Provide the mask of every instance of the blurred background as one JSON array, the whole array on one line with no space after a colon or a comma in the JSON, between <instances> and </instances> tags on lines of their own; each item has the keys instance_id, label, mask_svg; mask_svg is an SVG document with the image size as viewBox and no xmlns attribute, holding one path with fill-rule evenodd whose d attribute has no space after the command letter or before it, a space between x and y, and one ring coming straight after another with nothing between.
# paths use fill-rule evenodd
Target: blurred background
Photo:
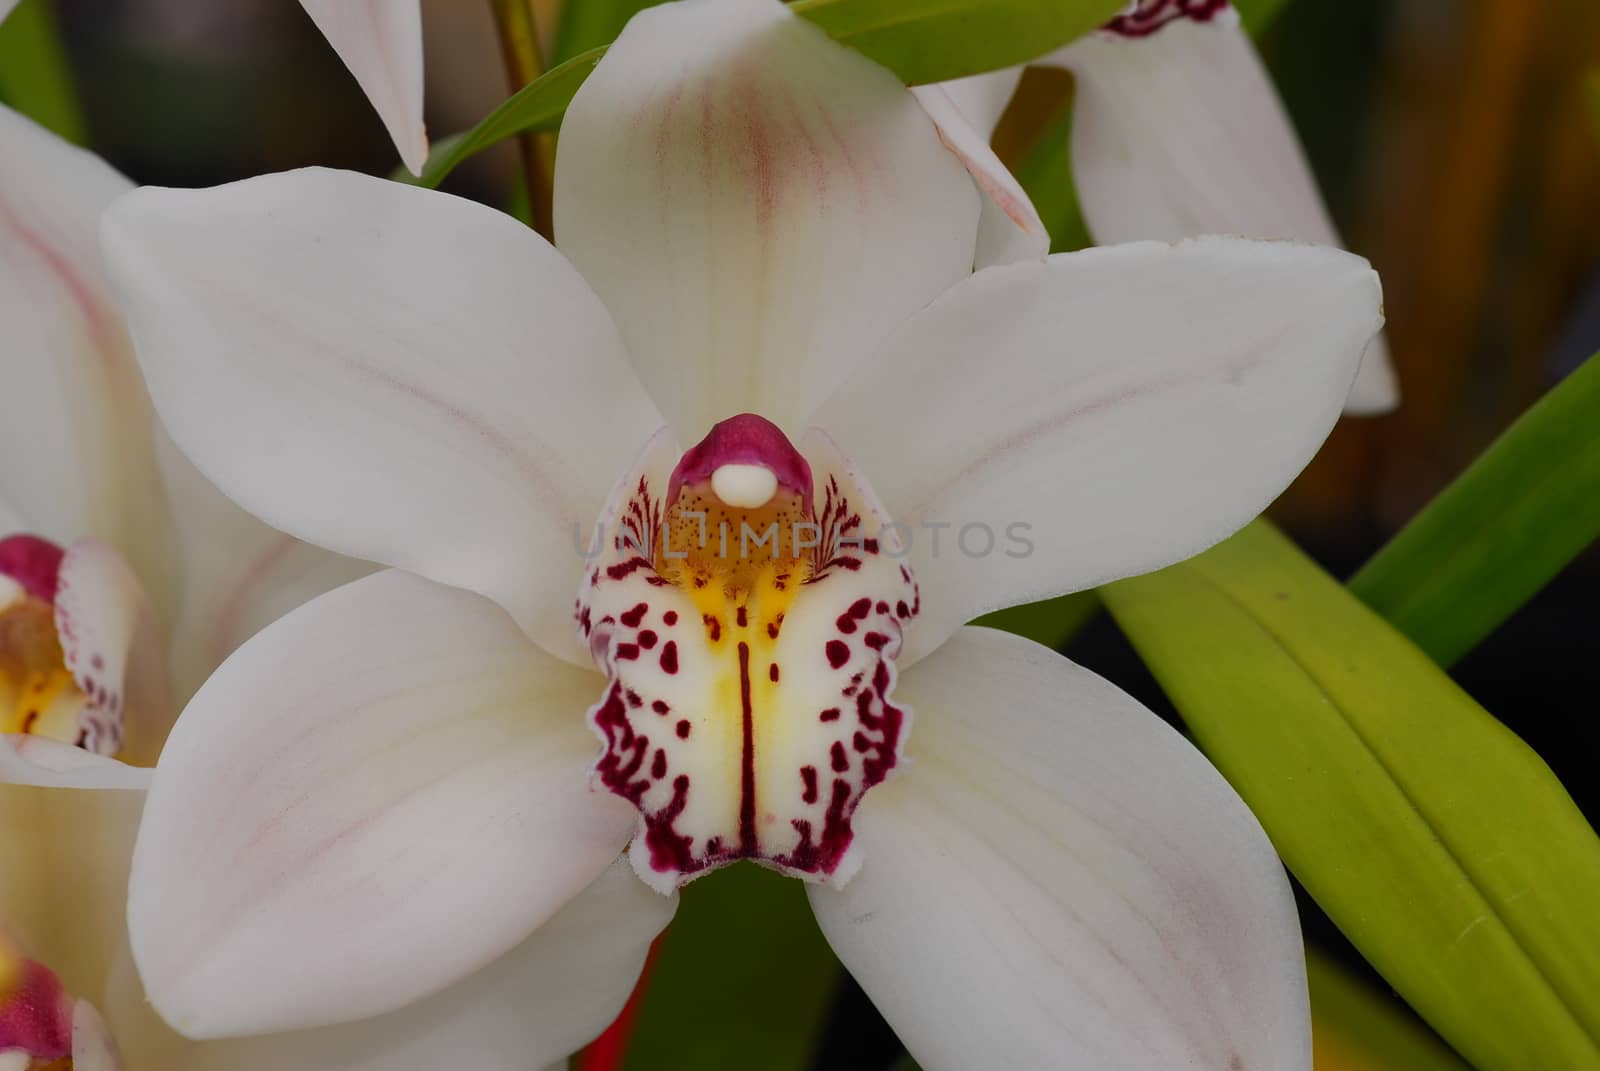
<instances>
[{"instance_id":1,"label":"blurred background","mask_svg":"<svg viewBox=\"0 0 1600 1071\"><path fill-rule=\"evenodd\" d=\"M1289 0L1259 41L1342 232L1381 272L1403 403L1391 416L1343 420L1318 458L1273 509L1277 520L1335 575L1347 576L1548 388L1600 347L1600 7L1590 0ZM79 105L52 122L138 182L196 187L314 163L387 174L396 164L389 139L352 79L293 0L27 0L0 42L0 97L26 110L20 70L55 72ZM751 1043L794 1049L771 1067L887 1068L898 1058L898 1042L833 964L794 885L742 866L691 887L682 916L658 951L651 988L637 1007L630 1067L663 1067L691 1047L697 1068L747 1067ZM1591 742L1600 696L1600 558L1592 549L1452 671L1455 679L1544 756L1594 823L1600 807ZM436 138L472 125L508 94L488 3L483 0L425 0L428 127ZM1321 1011L1348 997L1352 978L1391 1015L1408 1014L1304 897L1307 936L1320 953L1312 975ZM995 138L1003 158L1019 165L1070 104L1070 75L1034 71ZM1097 616L1063 648L1170 717L1172 710L1108 618ZM546 49L564 56L613 37L615 16L547 0L537 5ZM503 207L520 187L518 155L508 142L457 171L445 188ZM1319 1069L1414 1066L1367 1062L1360 1045L1319 1022ZM785 1005L788 1024L735 1022L733 992Z\"/></svg>"}]
</instances>

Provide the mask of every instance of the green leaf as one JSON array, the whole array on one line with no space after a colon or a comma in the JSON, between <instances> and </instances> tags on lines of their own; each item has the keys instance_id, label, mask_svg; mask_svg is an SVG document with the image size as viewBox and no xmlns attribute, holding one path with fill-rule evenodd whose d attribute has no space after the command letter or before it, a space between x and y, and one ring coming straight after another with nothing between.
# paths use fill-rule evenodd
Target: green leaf
<instances>
[{"instance_id":1,"label":"green leaf","mask_svg":"<svg viewBox=\"0 0 1600 1071\"><path fill-rule=\"evenodd\" d=\"M626 23L635 14L664 0L571 0L563 5L551 51L552 67L585 51L607 45L616 38Z\"/></svg>"},{"instance_id":2,"label":"green leaf","mask_svg":"<svg viewBox=\"0 0 1600 1071\"><path fill-rule=\"evenodd\" d=\"M0 100L60 136L79 145L87 144L87 134L71 72L60 40L52 7L44 0L24 0L0 26Z\"/></svg>"},{"instance_id":3,"label":"green leaf","mask_svg":"<svg viewBox=\"0 0 1600 1071\"><path fill-rule=\"evenodd\" d=\"M1470 1071L1460 1058L1386 995L1377 993L1327 957L1308 948L1307 960L1316 1069L1325 1071Z\"/></svg>"},{"instance_id":4,"label":"green leaf","mask_svg":"<svg viewBox=\"0 0 1600 1071\"><path fill-rule=\"evenodd\" d=\"M1440 664L1450 666L1498 626L1600 534L1600 388L1600 357L1592 357L1519 418L1491 447L1368 562L1349 583L1350 590L1394 624Z\"/></svg>"},{"instance_id":5,"label":"green leaf","mask_svg":"<svg viewBox=\"0 0 1600 1071\"><path fill-rule=\"evenodd\" d=\"M1095 591L1084 591L993 612L973 621L973 625L1005 630L1053 649L1060 649L1080 631L1099 611L1101 604Z\"/></svg>"},{"instance_id":6,"label":"green leaf","mask_svg":"<svg viewBox=\"0 0 1600 1071\"><path fill-rule=\"evenodd\" d=\"M796 0L790 7L839 40L885 66L910 85L932 83L1017 65L1045 54L1098 27L1126 5L1125 0L915 0Z\"/></svg>"},{"instance_id":7,"label":"green leaf","mask_svg":"<svg viewBox=\"0 0 1600 1071\"><path fill-rule=\"evenodd\" d=\"M505 139L526 131L554 130L558 128L567 106L605 52L604 48L595 48L583 53L551 69L515 93L469 131L451 135L433 142L428 160L420 177L412 176L402 170L390 176L396 180L436 188L450 172L467 158Z\"/></svg>"},{"instance_id":8,"label":"green leaf","mask_svg":"<svg viewBox=\"0 0 1600 1071\"><path fill-rule=\"evenodd\" d=\"M825 1023L842 971L814 920L802 883L751 864L740 863L695 881L684 889L682 904L663 943L648 982L624 1063L630 1071L746 1071L757 1065L764 1071L810 1071L815 1041Z\"/></svg>"},{"instance_id":9,"label":"green leaf","mask_svg":"<svg viewBox=\"0 0 1600 1071\"><path fill-rule=\"evenodd\" d=\"M1275 529L1260 521L1204 554L1157 573L1112 584L1100 593L1208 755L1250 805L1291 870L1346 935L1426 1020L1482 1071L1526 1071L1530 1068L1600 1068L1600 842L1553 774L1534 752L1473 701L1428 657L1326 574Z\"/></svg>"},{"instance_id":10,"label":"green leaf","mask_svg":"<svg viewBox=\"0 0 1600 1071\"><path fill-rule=\"evenodd\" d=\"M1123 0L1054 0L1042 4L1034 0L798 0L790 7L838 39L890 68L909 85L940 81L1016 64L1045 53L1099 25L1123 5ZM568 103L604 53L603 46L576 55L519 90L470 131L436 141L422 177L393 176L397 179L435 188L461 161L504 139L529 130L556 130Z\"/></svg>"}]
</instances>

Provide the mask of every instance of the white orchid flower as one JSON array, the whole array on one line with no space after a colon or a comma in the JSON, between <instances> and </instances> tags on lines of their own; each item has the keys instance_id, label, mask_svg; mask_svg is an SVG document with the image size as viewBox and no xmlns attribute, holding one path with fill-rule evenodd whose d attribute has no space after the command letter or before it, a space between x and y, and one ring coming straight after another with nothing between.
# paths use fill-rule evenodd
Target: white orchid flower
<instances>
[{"instance_id":1,"label":"white orchid flower","mask_svg":"<svg viewBox=\"0 0 1600 1071\"><path fill-rule=\"evenodd\" d=\"M1283 870L1247 808L1196 751L1130 697L1045 648L962 623L983 612L1159 568L1223 538L1259 511L1309 459L1333 423L1380 317L1377 279L1362 259L1327 248L1226 239L1128 245L974 270L983 198L920 106L895 78L772 2L691 0L638 14L574 98L560 136L553 247L506 215L458 198L349 173L305 170L199 191L141 189L107 212L101 236L155 401L175 439L207 475L263 520L325 547L393 566L295 610L242 647L200 690L174 729L150 795L134 863L129 915L135 960L161 1015L194 1038L263 1033L407 1015L467 986L496 1039L471 1048L474 1067L513 1068L560 1057L610 1020L684 881L745 858L804 879L826 936L924 1067L1307 1068L1310 1053L1299 929ZM506 972L521 972L567 1002L559 1029L528 1002L493 1001ZM617 890L617 858L628 843L637 880Z\"/></svg>"},{"instance_id":2,"label":"white orchid flower","mask_svg":"<svg viewBox=\"0 0 1600 1071\"><path fill-rule=\"evenodd\" d=\"M125 945L126 880L143 792L181 700L243 639L284 610L367 570L267 528L226 500L155 432L154 416L100 262L96 227L102 210L133 185L99 160L0 106L0 352L7 389L0 407L0 887L0 930L14 933L44 979L59 977L72 991L104 1003L116 957ZM0 997L0 1020L17 1009Z\"/></svg>"},{"instance_id":3,"label":"white orchid flower","mask_svg":"<svg viewBox=\"0 0 1600 1071\"><path fill-rule=\"evenodd\" d=\"M1341 244L1282 102L1234 9L1226 0L1139 0L1099 30L1034 63L1069 68L1076 77L1072 133L1073 176L1084 217L1096 242L1106 244L1146 239L1171 240L1207 234L1295 239L1333 246ZM981 139L992 133L1021 76L1018 68L941 84ZM1344 409L1349 414L1366 416L1390 411L1399 403L1398 387L1383 336L1370 344Z\"/></svg>"}]
</instances>

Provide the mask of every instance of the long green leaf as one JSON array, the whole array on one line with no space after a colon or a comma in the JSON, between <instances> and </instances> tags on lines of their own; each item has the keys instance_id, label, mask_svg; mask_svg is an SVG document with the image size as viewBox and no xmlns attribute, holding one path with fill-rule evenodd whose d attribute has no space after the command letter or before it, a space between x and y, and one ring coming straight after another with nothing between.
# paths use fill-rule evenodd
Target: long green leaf
<instances>
[{"instance_id":1,"label":"long green leaf","mask_svg":"<svg viewBox=\"0 0 1600 1071\"><path fill-rule=\"evenodd\" d=\"M1600 1067L1600 841L1545 763L1464 693L1437 665L1263 521L1204 554L1166 570L1101 589L1106 604L1174 702L1201 746L1253 809L1291 870L1349 938L1434 1028L1483 1071Z\"/></svg>"},{"instance_id":2,"label":"long green leaf","mask_svg":"<svg viewBox=\"0 0 1600 1071\"><path fill-rule=\"evenodd\" d=\"M62 137L79 145L87 143L87 136L74 83L59 36L52 8L43 0L23 0L0 27L0 101Z\"/></svg>"},{"instance_id":3,"label":"long green leaf","mask_svg":"<svg viewBox=\"0 0 1600 1071\"><path fill-rule=\"evenodd\" d=\"M1022 63L1091 30L1123 5L1121 0L930 0L797 0L791 8L838 39L888 67L909 85L940 81ZM418 184L435 187L466 158L504 139L526 131L555 129L576 91L605 52L601 46L574 56L521 89L471 130L437 141Z\"/></svg>"},{"instance_id":4,"label":"long green leaf","mask_svg":"<svg viewBox=\"0 0 1600 1071\"><path fill-rule=\"evenodd\" d=\"M1350 589L1443 665L1451 665L1497 627L1600 534L1600 362L1600 357L1592 357L1516 421L1490 448L1367 563L1350 582Z\"/></svg>"},{"instance_id":5,"label":"long green leaf","mask_svg":"<svg viewBox=\"0 0 1600 1071\"><path fill-rule=\"evenodd\" d=\"M690 883L651 973L625 1060L628 1071L778 1071L809 1071L813 1051L841 976L839 964L814 921L802 883L749 864L739 864Z\"/></svg>"},{"instance_id":6,"label":"long green leaf","mask_svg":"<svg viewBox=\"0 0 1600 1071\"><path fill-rule=\"evenodd\" d=\"M1400 1008L1323 955L1308 948L1307 959L1316 1071L1469 1071L1461 1059Z\"/></svg>"}]
</instances>

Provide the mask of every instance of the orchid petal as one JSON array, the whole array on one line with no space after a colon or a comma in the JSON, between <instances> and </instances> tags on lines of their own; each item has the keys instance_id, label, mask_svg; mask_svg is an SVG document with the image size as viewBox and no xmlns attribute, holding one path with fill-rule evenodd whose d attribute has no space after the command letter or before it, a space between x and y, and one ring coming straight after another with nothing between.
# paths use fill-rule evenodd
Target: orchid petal
<instances>
[{"instance_id":1,"label":"orchid petal","mask_svg":"<svg viewBox=\"0 0 1600 1071\"><path fill-rule=\"evenodd\" d=\"M99 1012L87 1000L79 1000L74 1004L72 1027L72 1071L120 1071L123 1066L116 1043Z\"/></svg>"},{"instance_id":2,"label":"orchid petal","mask_svg":"<svg viewBox=\"0 0 1600 1071\"><path fill-rule=\"evenodd\" d=\"M173 508L183 570L172 654L178 695L189 697L232 651L267 624L318 595L371 573L373 565L326 551L268 527L232 503L191 464L164 433L157 431L156 453Z\"/></svg>"},{"instance_id":3,"label":"orchid petal","mask_svg":"<svg viewBox=\"0 0 1600 1071\"><path fill-rule=\"evenodd\" d=\"M164 637L138 578L115 550L97 540L81 540L71 545L62 559L55 602L56 626L66 667L88 702L79 716L79 746L104 754L118 754L129 763L153 765L177 712L168 681Z\"/></svg>"},{"instance_id":4,"label":"orchid petal","mask_svg":"<svg viewBox=\"0 0 1600 1071\"><path fill-rule=\"evenodd\" d=\"M625 859L617 861L520 945L480 971L432 997L380 1017L334 1027L196 1045L172 1033L142 1004L135 985L113 1009L123 1046L136 1066L182 1066L188 1071L273 1071L301 1067L327 1071L387 1071L394 1068L472 1067L473 1071L521 1071L562 1059L600 1033L620 1011L638 978L651 942L671 918L678 899L655 894L636 879Z\"/></svg>"},{"instance_id":5,"label":"orchid petal","mask_svg":"<svg viewBox=\"0 0 1600 1071\"><path fill-rule=\"evenodd\" d=\"M595 745L581 718L599 678L542 654L487 599L391 570L337 589L282 618L242 646L200 690L173 731L155 779L134 863L128 914L134 955L155 1006L182 1034L206 1038L320 1026L381 1014L442 990L511 949L591 882L622 850L634 820L629 806L586 788Z\"/></svg>"},{"instance_id":6,"label":"orchid petal","mask_svg":"<svg viewBox=\"0 0 1600 1071\"><path fill-rule=\"evenodd\" d=\"M166 519L150 446L151 410L101 266L94 229L102 210L132 185L95 156L72 145L15 112L0 108L0 298L0 352L5 355L6 418L0 422L0 493L20 523L4 532L27 530L64 544L85 536L102 538L124 552L160 598L170 573Z\"/></svg>"},{"instance_id":7,"label":"orchid petal","mask_svg":"<svg viewBox=\"0 0 1600 1071\"><path fill-rule=\"evenodd\" d=\"M814 416L879 488L891 515L911 532L909 560L923 591L923 617L908 636L902 666L931 650L963 622L992 609L1079 590L1179 561L1226 537L1265 507L1306 464L1334 423L1365 345L1381 323L1378 281L1363 259L1334 250L1290 244L1212 238L1100 248L979 272L907 323L876 361L858 371Z\"/></svg>"},{"instance_id":8,"label":"orchid petal","mask_svg":"<svg viewBox=\"0 0 1600 1071\"><path fill-rule=\"evenodd\" d=\"M37 735L7 734L0 737L0 785L13 785L81 789L124 789L141 791L148 788L152 774L151 769L132 766L111 757L95 754L67 742Z\"/></svg>"},{"instance_id":9,"label":"orchid petal","mask_svg":"<svg viewBox=\"0 0 1600 1071\"><path fill-rule=\"evenodd\" d=\"M845 889L807 888L821 927L843 961L926 1070L1065 1067L1120 1071L1183 1067L1270 1071L1310 1071L1311 1061L1306 981L1296 912L1286 876L1261 828L1236 794L1191 745L1115 686L1031 641L985 629L964 629L937 654L903 676L900 688L917 712L913 767L866 799L856 820L866 862Z\"/></svg>"},{"instance_id":10,"label":"orchid petal","mask_svg":"<svg viewBox=\"0 0 1600 1071\"><path fill-rule=\"evenodd\" d=\"M1013 67L938 83L985 143L990 141L1021 80L1023 67Z\"/></svg>"},{"instance_id":11,"label":"orchid petal","mask_svg":"<svg viewBox=\"0 0 1600 1071\"><path fill-rule=\"evenodd\" d=\"M975 261L977 268L1028 260L1042 260L1049 252L1050 238L1043 222L1022 186L995 154L980 122L971 119L952 95L948 84L922 86L911 90L938 128L946 147L960 159L984 196L980 214Z\"/></svg>"},{"instance_id":12,"label":"orchid petal","mask_svg":"<svg viewBox=\"0 0 1600 1071\"><path fill-rule=\"evenodd\" d=\"M21 0L0 0L0 23L3 23Z\"/></svg>"},{"instance_id":13,"label":"orchid petal","mask_svg":"<svg viewBox=\"0 0 1600 1071\"><path fill-rule=\"evenodd\" d=\"M573 533L588 530L615 477L661 420L627 365L616 332L599 301L567 263L535 233L504 214L462 199L353 173L312 169L253 179L205 191L142 189L119 201L105 216L104 242L152 392L175 442L225 494L272 526L340 554L395 565L494 598L547 650L586 664L569 612L583 569Z\"/></svg>"},{"instance_id":14,"label":"orchid petal","mask_svg":"<svg viewBox=\"0 0 1600 1071\"><path fill-rule=\"evenodd\" d=\"M1204 233L1294 239L1334 246L1341 244L1287 115L1266 70L1233 11L1227 8L1205 21L1180 16L1148 34L1131 38L1103 31L1085 36L1052 57L1077 75L1072 134L1074 179L1088 226L1101 245L1143 239L1173 240ZM1370 347L1346 406L1347 413L1375 413L1392 409L1398 402L1397 386L1382 338Z\"/></svg>"},{"instance_id":15,"label":"orchid petal","mask_svg":"<svg viewBox=\"0 0 1600 1071\"><path fill-rule=\"evenodd\" d=\"M419 176L430 151L423 116L424 90L422 22L419 0L301 0L302 6L343 61L379 115L408 171Z\"/></svg>"},{"instance_id":16,"label":"orchid petal","mask_svg":"<svg viewBox=\"0 0 1600 1071\"><path fill-rule=\"evenodd\" d=\"M697 442L716 421L747 410L792 426L900 321L971 270L979 205L971 184L920 108L896 78L770 0L694 0L645 10L634 17L578 92L565 115L555 179L555 227L558 243L612 309L637 369L683 442Z\"/></svg>"}]
</instances>

